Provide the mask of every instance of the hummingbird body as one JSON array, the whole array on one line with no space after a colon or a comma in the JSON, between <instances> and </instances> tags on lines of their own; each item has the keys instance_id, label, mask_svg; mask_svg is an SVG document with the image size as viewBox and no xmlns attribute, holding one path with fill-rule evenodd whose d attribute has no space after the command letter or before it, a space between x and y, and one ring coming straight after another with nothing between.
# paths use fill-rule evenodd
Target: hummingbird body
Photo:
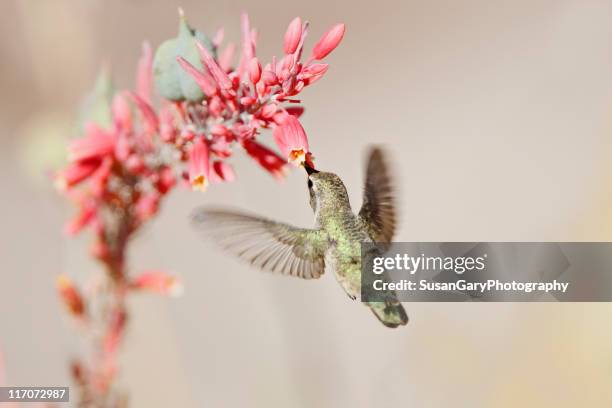
<instances>
[{"instance_id":1,"label":"hummingbird body","mask_svg":"<svg viewBox=\"0 0 612 408\"><path fill-rule=\"evenodd\" d=\"M318 278L325 272L334 274L337 280L349 297L355 301L361 294L361 242L390 243L395 229L395 208L390 180L381 149L373 149L369 156L364 193L364 201L359 214L353 214L345 186L341 179L333 173L317 171L307 167L310 204L315 214L315 225L313 229L303 229L253 216L221 210L198 210L193 217L194 223L203 227L202 231L214 237L223 246L240 257L263 269L296 276L306 279ZM407 323L408 317L393 291L384 293L385 302L369 302L365 303L386 327L396 327ZM373 253L365 256L375 256L381 254Z\"/></svg>"}]
</instances>

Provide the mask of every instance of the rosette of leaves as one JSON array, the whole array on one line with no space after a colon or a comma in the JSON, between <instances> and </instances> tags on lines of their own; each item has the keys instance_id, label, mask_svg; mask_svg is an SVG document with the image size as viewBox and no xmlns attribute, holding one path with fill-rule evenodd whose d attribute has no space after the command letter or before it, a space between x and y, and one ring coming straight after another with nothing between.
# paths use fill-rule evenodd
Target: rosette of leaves
<instances>
[{"instance_id":1,"label":"rosette of leaves","mask_svg":"<svg viewBox=\"0 0 612 408\"><path fill-rule=\"evenodd\" d=\"M153 65L153 71L155 87L160 95L168 100L177 101L187 100L197 102L201 101L205 96L200 88L192 77L180 67L176 57L181 56L199 70L203 70L196 44L198 42L204 46L215 56L216 52L210 39L203 33L190 27L182 13L180 15L179 28L177 37L166 40L156 49Z\"/></svg>"}]
</instances>

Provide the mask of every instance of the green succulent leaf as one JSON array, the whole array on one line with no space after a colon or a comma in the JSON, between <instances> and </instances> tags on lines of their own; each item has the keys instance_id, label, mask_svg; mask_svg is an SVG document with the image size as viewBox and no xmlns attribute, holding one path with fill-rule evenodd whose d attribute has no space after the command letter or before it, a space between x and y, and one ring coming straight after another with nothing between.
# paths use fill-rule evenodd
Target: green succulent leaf
<instances>
[{"instance_id":1,"label":"green succulent leaf","mask_svg":"<svg viewBox=\"0 0 612 408\"><path fill-rule=\"evenodd\" d=\"M193 78L180 67L176 59L180 56L187 60L196 68L202 70L203 68L197 48L196 43L199 42L212 52L214 52L211 40L204 34L191 28L184 17L181 15L179 23L179 31L177 37L172 39L167 40L160 45L156 51L153 64L154 78L155 85L157 90L161 96L167 99L176 101L187 100L199 102L204 98L204 94Z\"/></svg>"}]
</instances>

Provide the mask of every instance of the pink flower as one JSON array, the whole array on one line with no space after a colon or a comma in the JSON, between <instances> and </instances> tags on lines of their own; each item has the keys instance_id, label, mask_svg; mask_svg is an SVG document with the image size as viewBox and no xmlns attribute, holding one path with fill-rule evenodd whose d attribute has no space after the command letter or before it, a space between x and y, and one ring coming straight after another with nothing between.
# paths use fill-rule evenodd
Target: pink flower
<instances>
[{"instance_id":1,"label":"pink flower","mask_svg":"<svg viewBox=\"0 0 612 408\"><path fill-rule=\"evenodd\" d=\"M191 64L186 60L179 56L177 60L181 67L189 74L190 74L205 95L209 97L214 95L217 91L217 86L214 80L207 72L203 72L198 70Z\"/></svg>"},{"instance_id":2,"label":"pink flower","mask_svg":"<svg viewBox=\"0 0 612 408\"><path fill-rule=\"evenodd\" d=\"M133 280L130 285L131 288L137 290L143 290L166 295L171 295L176 296L181 294L183 289L182 285L178 279L163 272L159 271L148 271L142 273Z\"/></svg>"},{"instance_id":3,"label":"pink flower","mask_svg":"<svg viewBox=\"0 0 612 408\"><path fill-rule=\"evenodd\" d=\"M158 130L159 122L156 114L151 105L144 100L141 96L133 92L130 93L136 105L136 106L142 115L148 132L155 132Z\"/></svg>"},{"instance_id":4,"label":"pink flower","mask_svg":"<svg viewBox=\"0 0 612 408\"><path fill-rule=\"evenodd\" d=\"M230 90L233 87L232 82L229 78L227 74L220 68L218 64L207 49L199 43L197 43L197 47L203 64L207 67L220 89Z\"/></svg>"},{"instance_id":5,"label":"pink flower","mask_svg":"<svg viewBox=\"0 0 612 408\"><path fill-rule=\"evenodd\" d=\"M252 83L255 84L260 81L262 71L261 66L259 62L255 56L249 63L248 69L249 71L249 77Z\"/></svg>"},{"instance_id":6,"label":"pink flower","mask_svg":"<svg viewBox=\"0 0 612 408\"><path fill-rule=\"evenodd\" d=\"M85 312L85 305L82 296L73 283L66 275L62 274L57 278L56 285L60 297L65 306L74 317L83 317Z\"/></svg>"},{"instance_id":7,"label":"pink flower","mask_svg":"<svg viewBox=\"0 0 612 408\"><path fill-rule=\"evenodd\" d=\"M341 23L336 25L329 30L322 36L313 49L312 54L312 59L320 60L324 58L336 48L341 41L344 35L345 29L345 25Z\"/></svg>"},{"instance_id":8,"label":"pink flower","mask_svg":"<svg viewBox=\"0 0 612 408\"><path fill-rule=\"evenodd\" d=\"M155 215L158 211L159 207L160 197L158 193L154 192L142 195L137 201L136 204L136 214L141 222L145 221L149 219Z\"/></svg>"},{"instance_id":9,"label":"pink flower","mask_svg":"<svg viewBox=\"0 0 612 408\"><path fill-rule=\"evenodd\" d=\"M296 50L300 41L302 34L302 22L300 17L296 17L289 25L286 31L284 41L284 50L286 54L293 54Z\"/></svg>"},{"instance_id":10,"label":"pink flower","mask_svg":"<svg viewBox=\"0 0 612 408\"><path fill-rule=\"evenodd\" d=\"M113 122L117 130L126 131L130 131L132 128L132 113L130 107L123 94L118 94L113 98L112 107Z\"/></svg>"},{"instance_id":11,"label":"pink flower","mask_svg":"<svg viewBox=\"0 0 612 408\"><path fill-rule=\"evenodd\" d=\"M221 53L218 60L219 61L219 65L223 70L227 72L231 69L231 62L234 56L236 49L236 45L233 43L229 43L226 47Z\"/></svg>"},{"instance_id":12,"label":"pink flower","mask_svg":"<svg viewBox=\"0 0 612 408\"><path fill-rule=\"evenodd\" d=\"M276 85L278 83L278 79L275 73L269 70L264 70L262 74L262 78L265 84L265 85L270 86Z\"/></svg>"},{"instance_id":13,"label":"pink flower","mask_svg":"<svg viewBox=\"0 0 612 408\"><path fill-rule=\"evenodd\" d=\"M278 179L283 179L286 172L285 164L286 166L286 161L276 153L265 146L251 139L245 139L242 143L242 145L248 155L257 161L258 164Z\"/></svg>"},{"instance_id":14,"label":"pink flower","mask_svg":"<svg viewBox=\"0 0 612 408\"><path fill-rule=\"evenodd\" d=\"M235 174L231 165L219 160L214 162L212 167L213 171L211 174L214 182L231 182L235 180Z\"/></svg>"},{"instance_id":15,"label":"pink flower","mask_svg":"<svg viewBox=\"0 0 612 408\"><path fill-rule=\"evenodd\" d=\"M94 123L88 123L86 126L86 137L76 139L71 142L68 148L69 158L72 161L78 161L96 158L112 153L115 144L115 140L112 135L107 132Z\"/></svg>"},{"instance_id":16,"label":"pink flower","mask_svg":"<svg viewBox=\"0 0 612 408\"><path fill-rule=\"evenodd\" d=\"M189 175L189 180L193 190L205 191L209 181L209 173L210 169L209 160L209 147L202 137L197 137L189 153L189 167L188 171Z\"/></svg>"},{"instance_id":17,"label":"pink flower","mask_svg":"<svg viewBox=\"0 0 612 408\"><path fill-rule=\"evenodd\" d=\"M169 190L173 188L176 183L176 178L173 170L169 167L164 167L161 168L156 176L155 182L155 186L158 192L163 195L169 192Z\"/></svg>"},{"instance_id":18,"label":"pink flower","mask_svg":"<svg viewBox=\"0 0 612 408\"><path fill-rule=\"evenodd\" d=\"M97 159L82 160L71 164L62 171L57 174L55 178L55 185L60 190L64 190L73 187L86 179L92 175L100 165L101 161Z\"/></svg>"},{"instance_id":19,"label":"pink flower","mask_svg":"<svg viewBox=\"0 0 612 408\"><path fill-rule=\"evenodd\" d=\"M69 221L65 227L65 233L70 236L76 235L84 228L94 221L97 215L97 209L93 201L81 203L81 207L79 213L70 221Z\"/></svg>"},{"instance_id":20,"label":"pink flower","mask_svg":"<svg viewBox=\"0 0 612 408\"><path fill-rule=\"evenodd\" d=\"M286 115L282 124L274 129L273 135L277 145L283 154L287 157L289 162L297 165L301 165L306 162L313 167L311 161L311 153L309 152L308 139L302 126L296 117L292 115Z\"/></svg>"},{"instance_id":21,"label":"pink flower","mask_svg":"<svg viewBox=\"0 0 612 408\"><path fill-rule=\"evenodd\" d=\"M136 78L137 85L136 87L137 93L144 101L150 104L151 102L152 78L153 72L152 67L153 59L153 55L151 47L149 43L145 41L142 47L142 56L138 62L137 79Z\"/></svg>"}]
</instances>

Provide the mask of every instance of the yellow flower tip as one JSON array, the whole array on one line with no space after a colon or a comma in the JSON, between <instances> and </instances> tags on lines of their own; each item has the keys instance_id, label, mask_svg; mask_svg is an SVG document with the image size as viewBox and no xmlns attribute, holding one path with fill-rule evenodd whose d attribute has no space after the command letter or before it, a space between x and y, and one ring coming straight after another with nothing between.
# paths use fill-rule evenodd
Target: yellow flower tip
<instances>
[{"instance_id":1,"label":"yellow flower tip","mask_svg":"<svg viewBox=\"0 0 612 408\"><path fill-rule=\"evenodd\" d=\"M200 175L196 177L191 181L192 190L196 191L200 191L202 192L206 191L207 186L208 182L207 178L203 175Z\"/></svg>"},{"instance_id":2,"label":"yellow flower tip","mask_svg":"<svg viewBox=\"0 0 612 408\"><path fill-rule=\"evenodd\" d=\"M65 274L60 274L62 275L59 275L56 281L56 285L59 290L67 289L68 288L72 286L72 282L70 280Z\"/></svg>"},{"instance_id":3,"label":"yellow flower tip","mask_svg":"<svg viewBox=\"0 0 612 408\"><path fill-rule=\"evenodd\" d=\"M308 153L302 148L298 149L294 149L290 151L288 159L288 162L298 166L302 165L307 159L307 157Z\"/></svg>"}]
</instances>

